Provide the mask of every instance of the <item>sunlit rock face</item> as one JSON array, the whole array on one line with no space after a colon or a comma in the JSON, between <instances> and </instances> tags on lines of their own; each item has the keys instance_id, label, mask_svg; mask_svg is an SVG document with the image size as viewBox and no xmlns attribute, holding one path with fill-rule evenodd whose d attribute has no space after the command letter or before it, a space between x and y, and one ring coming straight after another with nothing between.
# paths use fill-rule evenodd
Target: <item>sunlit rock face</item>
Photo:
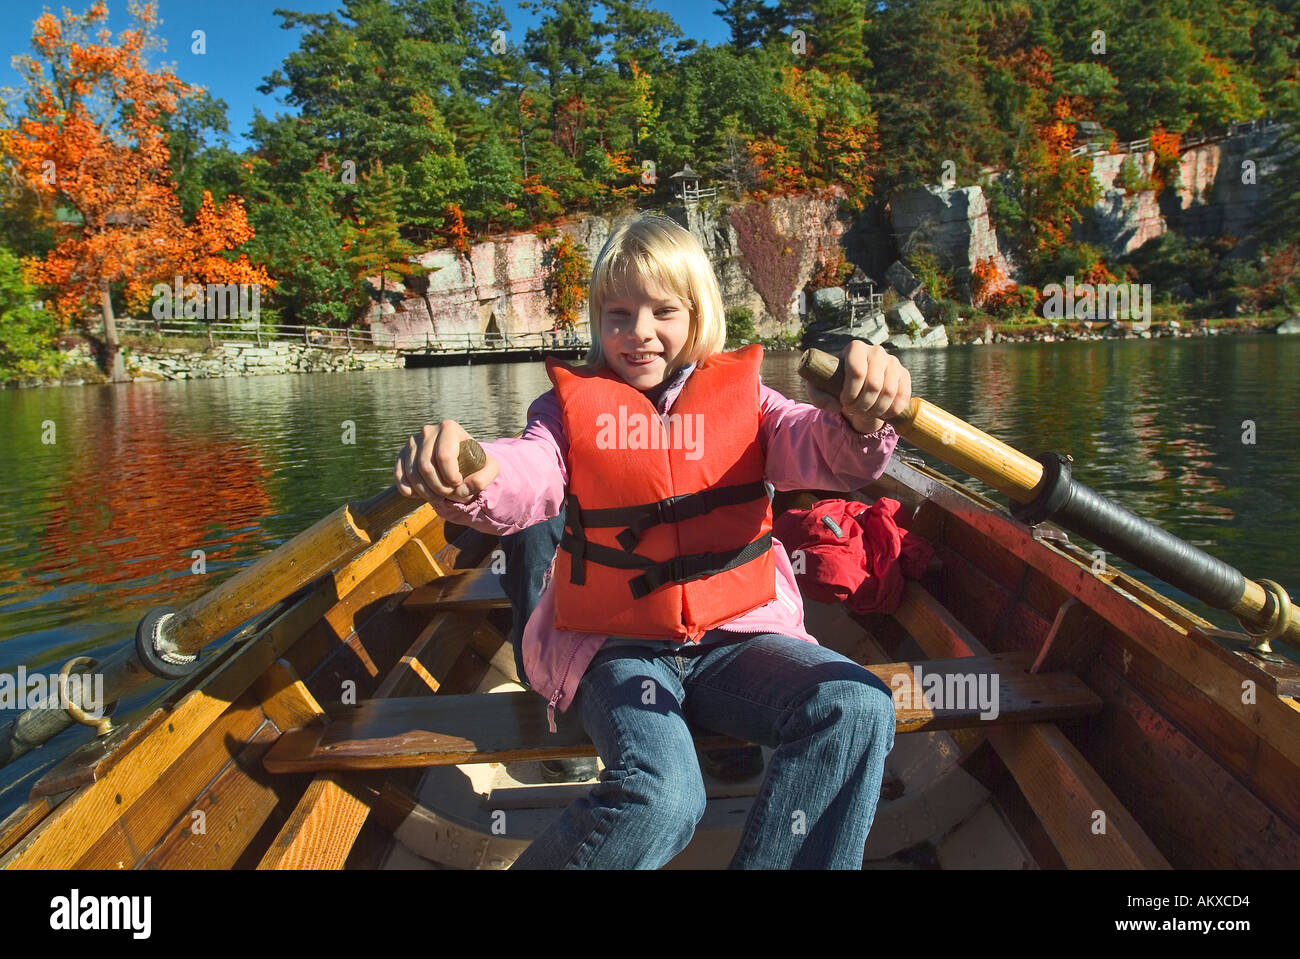
<instances>
[{"instance_id":1,"label":"sunlit rock face","mask_svg":"<svg viewBox=\"0 0 1300 959\"><path fill-rule=\"evenodd\" d=\"M423 253L418 262L431 270L425 290L419 282L386 282L383 298L372 307L369 321L374 332L394 336L398 346L421 348L427 339L453 343L455 339L495 332L510 336L549 331L554 321L548 312L545 285L548 263L547 253L560 236L546 238L534 232L495 238L474 245L465 257L448 248ZM750 236L741 236L725 206L710 202L685 204L678 202L662 211L693 233L712 261L726 307L749 307L758 335L765 336L799 328L799 302L794 295L783 311L773 308L755 286L754 277L762 278L759 264L750 262L744 251L756 248ZM830 194L775 197L760 204L762 221L782 243L776 252L796 291L801 290L813 275L820 259L832 257L849 222L838 210L838 195ZM611 219L594 216L557 228L568 234L593 266L610 232ZM378 278L370 281L378 299Z\"/></svg>"}]
</instances>

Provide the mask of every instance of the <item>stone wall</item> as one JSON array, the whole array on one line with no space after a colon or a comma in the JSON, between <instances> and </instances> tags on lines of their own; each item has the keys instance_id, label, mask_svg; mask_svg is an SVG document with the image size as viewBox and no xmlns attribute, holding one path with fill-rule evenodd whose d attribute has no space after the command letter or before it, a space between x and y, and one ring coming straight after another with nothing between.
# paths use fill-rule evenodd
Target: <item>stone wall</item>
<instances>
[{"instance_id":1,"label":"stone wall","mask_svg":"<svg viewBox=\"0 0 1300 959\"><path fill-rule=\"evenodd\" d=\"M405 362L399 354L386 351L358 351L311 348L299 343L286 341L270 341L263 345L228 342L201 353L180 349L158 349L145 353L133 351L124 352L127 373L136 379L175 380L317 372L341 372L361 370L402 368Z\"/></svg>"}]
</instances>

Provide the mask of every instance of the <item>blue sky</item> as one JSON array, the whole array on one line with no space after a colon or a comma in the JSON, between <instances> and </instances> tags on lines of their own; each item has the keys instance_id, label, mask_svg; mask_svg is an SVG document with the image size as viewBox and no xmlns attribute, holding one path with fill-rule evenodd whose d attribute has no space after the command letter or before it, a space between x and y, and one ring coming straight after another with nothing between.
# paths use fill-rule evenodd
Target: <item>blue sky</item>
<instances>
[{"instance_id":1,"label":"blue sky","mask_svg":"<svg viewBox=\"0 0 1300 959\"><path fill-rule=\"evenodd\" d=\"M159 0L158 9L163 23L157 33L167 41L166 51L153 55L153 62L174 62L177 75L185 82L205 87L228 104L232 147L241 148L255 107L270 115L288 110L274 96L257 93L256 87L297 47L300 30L283 30L273 10L279 8L311 12L327 12L339 8L339 0ZM30 52L31 24L47 6L58 13L64 5L79 13L90 7L92 0L67 0L51 3L40 0L0 0L0 88L17 88L21 77L9 66L13 56ZM714 14L715 0L652 0L653 7L670 13L687 37L717 45L730 38L725 24ZM520 42L535 17L519 9L514 0L500 0L510 22L508 34L512 42ZM126 0L108 0L111 28L116 32L129 24ZM196 55L191 52L193 30L206 31L206 55Z\"/></svg>"}]
</instances>

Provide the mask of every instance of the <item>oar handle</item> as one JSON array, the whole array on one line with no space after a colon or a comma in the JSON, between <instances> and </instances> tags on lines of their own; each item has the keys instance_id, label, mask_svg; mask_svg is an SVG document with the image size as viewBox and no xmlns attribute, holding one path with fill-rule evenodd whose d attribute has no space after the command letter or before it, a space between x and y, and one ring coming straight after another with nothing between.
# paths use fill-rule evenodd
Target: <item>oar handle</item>
<instances>
[{"instance_id":1,"label":"oar handle","mask_svg":"<svg viewBox=\"0 0 1300 959\"><path fill-rule=\"evenodd\" d=\"M917 396L912 398L908 409L888 420L900 437L1005 494L1018 503L1030 505L1031 523L1048 518L1214 607L1231 611L1240 621L1268 630L1268 636L1300 646L1300 616L1292 617L1285 591L1268 581L1270 589L1245 577L1240 571L1109 500L1072 478L1064 459L1044 457L1051 472L1044 483L1044 463L1034 460ZM798 373L813 386L838 399L844 385L843 359L819 350L807 350L801 358Z\"/></svg>"},{"instance_id":2,"label":"oar handle","mask_svg":"<svg viewBox=\"0 0 1300 959\"><path fill-rule=\"evenodd\" d=\"M351 516L355 522L373 536L387 529L424 504L423 499L404 496L394 486L368 499L350 505ZM458 452L458 469L463 479L481 470L486 464L486 454L478 442L471 437L461 441Z\"/></svg>"},{"instance_id":3,"label":"oar handle","mask_svg":"<svg viewBox=\"0 0 1300 959\"><path fill-rule=\"evenodd\" d=\"M914 396L906 410L887 420L899 435L915 446L930 453L1019 502L1026 503L1032 500L1043 473L1043 465L929 402ZM810 349L801 356L798 374L816 388L838 398L844 386L844 372L841 358L820 350Z\"/></svg>"}]
</instances>

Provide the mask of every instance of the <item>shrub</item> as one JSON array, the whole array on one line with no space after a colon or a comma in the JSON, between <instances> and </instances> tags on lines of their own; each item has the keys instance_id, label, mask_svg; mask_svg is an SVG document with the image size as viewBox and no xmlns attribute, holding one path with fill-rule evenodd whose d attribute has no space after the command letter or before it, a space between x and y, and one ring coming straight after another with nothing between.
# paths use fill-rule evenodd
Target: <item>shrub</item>
<instances>
[{"instance_id":1,"label":"shrub","mask_svg":"<svg viewBox=\"0 0 1300 959\"><path fill-rule=\"evenodd\" d=\"M941 300L951 296L952 288L951 278L941 269L938 257L929 247L919 247L907 255L907 262L913 273L921 283L924 290L935 300Z\"/></svg>"},{"instance_id":2,"label":"shrub","mask_svg":"<svg viewBox=\"0 0 1300 959\"><path fill-rule=\"evenodd\" d=\"M746 307L734 307L726 310L725 316L726 336L726 347L731 348L753 342L758 338L754 323L752 310Z\"/></svg>"},{"instance_id":3,"label":"shrub","mask_svg":"<svg viewBox=\"0 0 1300 959\"><path fill-rule=\"evenodd\" d=\"M33 305L37 293L25 276L21 261L8 250L0 248L0 381L55 377L61 368L61 358L57 348L58 321L43 309Z\"/></svg>"},{"instance_id":4,"label":"shrub","mask_svg":"<svg viewBox=\"0 0 1300 959\"><path fill-rule=\"evenodd\" d=\"M961 306L956 301L949 299L943 299L938 302L937 322L941 324L950 325L955 324L960 314Z\"/></svg>"}]
</instances>

